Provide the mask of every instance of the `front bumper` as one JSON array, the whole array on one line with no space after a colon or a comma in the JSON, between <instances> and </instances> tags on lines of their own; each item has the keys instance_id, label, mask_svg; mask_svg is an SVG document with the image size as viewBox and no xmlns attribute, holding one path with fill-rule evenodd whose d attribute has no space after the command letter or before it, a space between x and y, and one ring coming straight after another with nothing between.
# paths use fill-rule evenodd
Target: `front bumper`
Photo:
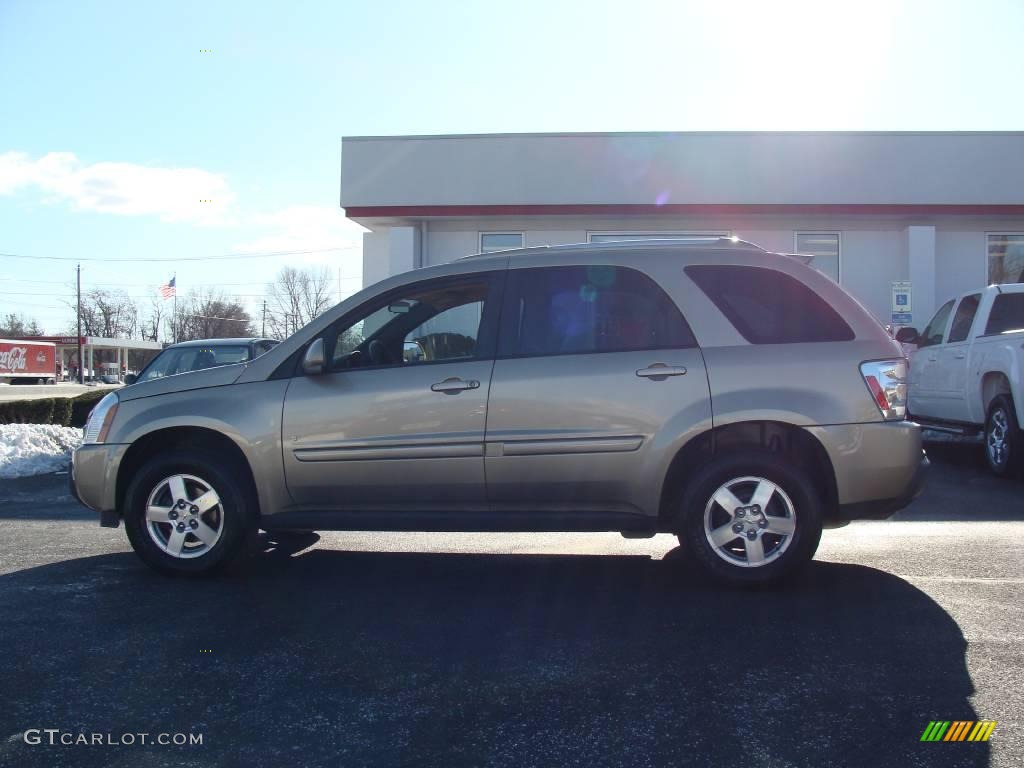
<instances>
[{"instance_id":1,"label":"front bumper","mask_svg":"<svg viewBox=\"0 0 1024 768\"><path fill-rule=\"evenodd\" d=\"M118 527L119 517L116 506L116 492L117 474L121 459L128 446L117 444L85 444L73 451L69 474L69 481L72 495L85 506L100 513L100 523L106 527Z\"/></svg>"},{"instance_id":2,"label":"front bumper","mask_svg":"<svg viewBox=\"0 0 1024 768\"><path fill-rule=\"evenodd\" d=\"M903 508L921 493L930 464L923 451L919 424L908 421L888 421L862 424L834 425L807 428L826 449L835 472L838 508L837 512L839 519L883 519Z\"/></svg>"}]
</instances>

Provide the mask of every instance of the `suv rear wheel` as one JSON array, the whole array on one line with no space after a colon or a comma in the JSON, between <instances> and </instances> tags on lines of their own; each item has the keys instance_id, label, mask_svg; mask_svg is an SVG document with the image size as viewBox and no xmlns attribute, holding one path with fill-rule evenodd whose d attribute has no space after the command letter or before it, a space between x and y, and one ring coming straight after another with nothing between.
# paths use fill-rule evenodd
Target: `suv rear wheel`
<instances>
[{"instance_id":1,"label":"suv rear wheel","mask_svg":"<svg viewBox=\"0 0 1024 768\"><path fill-rule=\"evenodd\" d=\"M819 543L822 527L820 502L813 485L802 471L784 462L775 454L751 451L715 459L697 472L690 482L681 502L677 531L681 544L694 555L701 566L715 578L735 585L754 585L774 582L794 572L811 561Z\"/></svg>"},{"instance_id":2,"label":"suv rear wheel","mask_svg":"<svg viewBox=\"0 0 1024 768\"><path fill-rule=\"evenodd\" d=\"M232 476L238 473L215 456L195 452L173 451L153 457L139 470L126 493L124 511L126 531L133 549L144 562L162 572L174 574L198 574L211 572L223 566L240 553L247 535L255 529L244 493Z\"/></svg>"}]
</instances>

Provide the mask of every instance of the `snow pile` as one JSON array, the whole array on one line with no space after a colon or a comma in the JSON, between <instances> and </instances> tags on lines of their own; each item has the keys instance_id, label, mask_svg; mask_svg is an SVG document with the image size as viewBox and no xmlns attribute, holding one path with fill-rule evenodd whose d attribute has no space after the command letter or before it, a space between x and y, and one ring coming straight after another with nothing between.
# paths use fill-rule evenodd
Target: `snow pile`
<instances>
[{"instance_id":1,"label":"snow pile","mask_svg":"<svg viewBox=\"0 0 1024 768\"><path fill-rule=\"evenodd\" d=\"M82 442L82 429L50 425L28 424L0 424L0 480L55 472L65 468L70 458L70 452Z\"/></svg>"}]
</instances>

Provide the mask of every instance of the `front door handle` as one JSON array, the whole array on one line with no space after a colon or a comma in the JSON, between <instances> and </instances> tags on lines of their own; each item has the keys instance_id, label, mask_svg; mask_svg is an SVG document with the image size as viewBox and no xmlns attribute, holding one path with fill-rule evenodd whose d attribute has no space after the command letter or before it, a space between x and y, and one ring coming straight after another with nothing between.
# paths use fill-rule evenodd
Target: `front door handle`
<instances>
[{"instance_id":1,"label":"front door handle","mask_svg":"<svg viewBox=\"0 0 1024 768\"><path fill-rule=\"evenodd\" d=\"M463 380L457 377L452 377L431 385L431 391L448 394L456 394L462 391L476 389L480 387L480 382L476 380Z\"/></svg>"},{"instance_id":2,"label":"front door handle","mask_svg":"<svg viewBox=\"0 0 1024 768\"><path fill-rule=\"evenodd\" d=\"M668 377L686 375L687 369L682 366L670 366L663 363L654 363L649 366L636 371L637 377L649 378L655 380L663 380Z\"/></svg>"},{"instance_id":3,"label":"front door handle","mask_svg":"<svg viewBox=\"0 0 1024 768\"><path fill-rule=\"evenodd\" d=\"M959 353L955 355L955 359L965 359L965 354L963 353Z\"/></svg>"}]
</instances>

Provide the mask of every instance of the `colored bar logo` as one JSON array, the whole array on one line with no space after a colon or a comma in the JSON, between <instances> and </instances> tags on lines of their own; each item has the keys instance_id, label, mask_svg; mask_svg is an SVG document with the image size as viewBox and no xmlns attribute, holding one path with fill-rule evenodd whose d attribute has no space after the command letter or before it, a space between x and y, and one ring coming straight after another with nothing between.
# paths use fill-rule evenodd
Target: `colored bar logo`
<instances>
[{"instance_id":1,"label":"colored bar logo","mask_svg":"<svg viewBox=\"0 0 1024 768\"><path fill-rule=\"evenodd\" d=\"M998 721L986 720L980 721L930 721L919 740L932 742L943 741L954 741L958 742L967 741L977 742L988 741Z\"/></svg>"}]
</instances>

